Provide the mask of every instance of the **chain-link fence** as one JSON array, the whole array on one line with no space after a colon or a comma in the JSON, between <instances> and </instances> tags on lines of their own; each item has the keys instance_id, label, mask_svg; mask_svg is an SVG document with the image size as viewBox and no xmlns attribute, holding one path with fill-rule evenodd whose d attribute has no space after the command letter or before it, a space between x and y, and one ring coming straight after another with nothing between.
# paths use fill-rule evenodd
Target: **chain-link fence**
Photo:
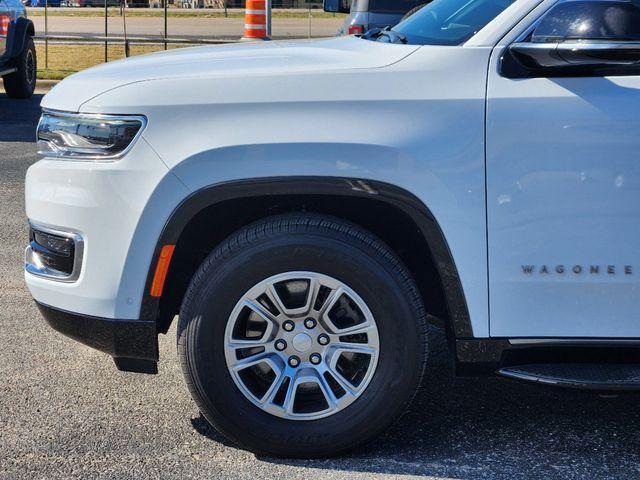
<instances>
[{"instance_id":1,"label":"chain-link fence","mask_svg":"<svg viewBox=\"0 0 640 480\"><path fill-rule=\"evenodd\" d=\"M44 2L43 6L29 8L28 13L36 28L36 42L40 77L58 79L74 72L103 62L149 52L192 45L223 43L240 41L244 30L244 0L105 0L86 0L32 0L32 2ZM271 0L274 6L272 16L272 39L283 39L323 37L336 35L345 17L323 12L321 0Z\"/></svg>"}]
</instances>

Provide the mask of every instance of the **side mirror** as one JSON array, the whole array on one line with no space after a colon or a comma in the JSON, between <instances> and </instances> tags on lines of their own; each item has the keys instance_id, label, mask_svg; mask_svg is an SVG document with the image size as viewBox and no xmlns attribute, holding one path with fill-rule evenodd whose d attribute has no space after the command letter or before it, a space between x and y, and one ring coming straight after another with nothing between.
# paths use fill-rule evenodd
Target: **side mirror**
<instances>
[{"instance_id":1,"label":"side mirror","mask_svg":"<svg viewBox=\"0 0 640 480\"><path fill-rule=\"evenodd\" d=\"M559 43L547 43L521 42L511 45L509 49L515 59L525 67L533 69L553 69L569 67L616 67L632 66L640 63L640 42L577 41L573 40Z\"/></svg>"},{"instance_id":2,"label":"side mirror","mask_svg":"<svg viewBox=\"0 0 640 480\"><path fill-rule=\"evenodd\" d=\"M350 13L350 6L348 2L344 0L323 0L323 8L325 12L334 13Z\"/></svg>"}]
</instances>

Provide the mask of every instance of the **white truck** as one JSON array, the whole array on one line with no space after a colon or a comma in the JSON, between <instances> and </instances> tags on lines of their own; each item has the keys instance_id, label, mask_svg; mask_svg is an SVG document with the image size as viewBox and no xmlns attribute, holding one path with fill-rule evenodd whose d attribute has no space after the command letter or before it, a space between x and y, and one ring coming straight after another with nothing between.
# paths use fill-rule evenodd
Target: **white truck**
<instances>
[{"instance_id":1,"label":"white truck","mask_svg":"<svg viewBox=\"0 0 640 480\"><path fill-rule=\"evenodd\" d=\"M348 37L312 41L241 44L178 50L115 62L76 74L56 86L45 98L37 136L41 160L29 168L26 181L26 209L31 228L25 263L26 282L44 317L54 329L113 356L120 370L157 373L158 333L166 333L178 315L178 351L188 387L204 416L230 440L252 451L291 457L312 457L339 454L378 435L404 411L419 386L427 360L427 321L444 324L459 374L497 374L540 383L598 390L639 389L640 354L640 229L640 9L634 0L436 0L395 27Z\"/></svg>"}]
</instances>

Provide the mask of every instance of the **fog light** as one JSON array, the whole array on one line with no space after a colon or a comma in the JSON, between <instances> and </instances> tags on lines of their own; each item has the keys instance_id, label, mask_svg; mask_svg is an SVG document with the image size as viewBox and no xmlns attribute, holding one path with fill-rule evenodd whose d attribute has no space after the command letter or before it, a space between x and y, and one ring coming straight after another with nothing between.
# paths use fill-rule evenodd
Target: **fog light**
<instances>
[{"instance_id":1,"label":"fog light","mask_svg":"<svg viewBox=\"0 0 640 480\"><path fill-rule=\"evenodd\" d=\"M28 273L39 276L65 282L74 282L79 278L83 255L84 243L83 237L77 233L34 224L30 221L30 243L25 252L25 268Z\"/></svg>"},{"instance_id":2,"label":"fog light","mask_svg":"<svg viewBox=\"0 0 640 480\"><path fill-rule=\"evenodd\" d=\"M34 239L37 244L57 254L62 255L67 257L71 255L71 252L73 243L71 239L59 236L56 236L38 231L34 231Z\"/></svg>"}]
</instances>

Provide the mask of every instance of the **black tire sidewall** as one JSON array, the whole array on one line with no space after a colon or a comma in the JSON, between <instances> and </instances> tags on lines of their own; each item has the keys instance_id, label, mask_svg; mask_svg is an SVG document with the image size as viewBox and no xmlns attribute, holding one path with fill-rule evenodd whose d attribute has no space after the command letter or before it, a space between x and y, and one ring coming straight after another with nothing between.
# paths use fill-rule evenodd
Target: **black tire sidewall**
<instances>
[{"instance_id":1,"label":"black tire sidewall","mask_svg":"<svg viewBox=\"0 0 640 480\"><path fill-rule=\"evenodd\" d=\"M3 77L4 87L8 96L14 98L30 98L35 90L37 71L37 57L34 43L32 38L29 36L22 51L16 59L14 64L17 69L16 71ZM27 62L29 53L33 56L34 66L34 73L33 78L29 78L27 66Z\"/></svg>"},{"instance_id":2,"label":"black tire sidewall","mask_svg":"<svg viewBox=\"0 0 640 480\"><path fill-rule=\"evenodd\" d=\"M35 45L32 38L29 38L21 60L21 64L22 74L25 84L32 93L35 89L37 74L37 59L36 54ZM34 67L33 78L29 78L27 70L27 62L29 53L31 54L34 62Z\"/></svg>"},{"instance_id":3,"label":"black tire sidewall","mask_svg":"<svg viewBox=\"0 0 640 480\"><path fill-rule=\"evenodd\" d=\"M411 304L392 264L384 260L378 252L342 238L338 235L301 233L274 235L267 240L239 250L223 261L210 263L203 273L193 300L183 313L188 321L187 359L199 405L209 421L237 442L259 452L267 446L270 453L292 454L292 448L304 456L320 455L350 448L372 437L390 424L404 408L422 373L422 339ZM309 271L325 274L343 282L359 294L368 306L376 320L380 341L380 350L376 371L368 387L356 401L343 410L329 417L311 421L292 421L273 416L256 407L238 390L227 369L224 351L224 336L229 315L239 299L252 287L266 278L289 271Z\"/></svg>"}]
</instances>

